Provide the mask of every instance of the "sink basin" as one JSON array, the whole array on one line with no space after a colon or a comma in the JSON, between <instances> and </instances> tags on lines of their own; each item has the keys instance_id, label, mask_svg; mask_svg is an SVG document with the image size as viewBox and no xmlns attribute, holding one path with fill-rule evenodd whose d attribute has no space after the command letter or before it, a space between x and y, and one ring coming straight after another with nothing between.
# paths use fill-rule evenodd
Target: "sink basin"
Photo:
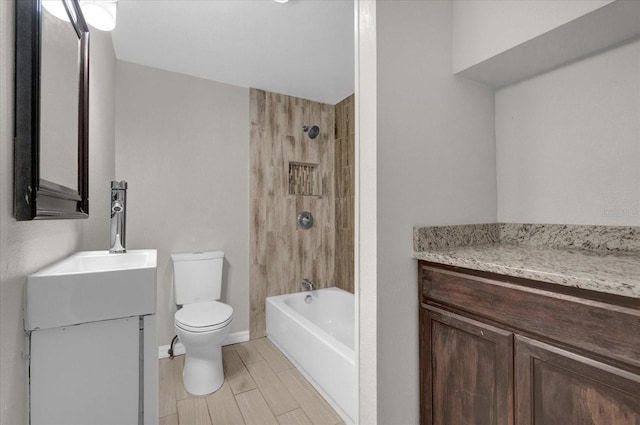
<instances>
[{"instance_id":1,"label":"sink basin","mask_svg":"<svg viewBox=\"0 0 640 425\"><path fill-rule=\"evenodd\" d=\"M120 254L109 254L108 251L101 251L83 252L77 253L33 275L35 276L44 275L42 274L51 275L70 274L92 272L106 272L118 270L143 268L156 266L155 251L147 250L143 251L131 251Z\"/></svg>"},{"instance_id":2,"label":"sink basin","mask_svg":"<svg viewBox=\"0 0 640 425\"><path fill-rule=\"evenodd\" d=\"M125 317L152 314L156 313L156 299L157 295L156 274L157 250L132 250L119 254L111 254L107 251L89 251L76 253L27 277L26 296L25 330L36 330Z\"/></svg>"}]
</instances>

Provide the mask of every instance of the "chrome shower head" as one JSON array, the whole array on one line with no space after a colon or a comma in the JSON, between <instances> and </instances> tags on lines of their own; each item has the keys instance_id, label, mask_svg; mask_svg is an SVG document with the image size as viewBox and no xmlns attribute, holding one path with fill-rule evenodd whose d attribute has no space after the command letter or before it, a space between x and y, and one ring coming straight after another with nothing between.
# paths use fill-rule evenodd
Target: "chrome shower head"
<instances>
[{"instance_id":1,"label":"chrome shower head","mask_svg":"<svg viewBox=\"0 0 640 425\"><path fill-rule=\"evenodd\" d=\"M314 125L312 126L303 126L303 131L308 134L308 135L310 139L314 139L318 136L320 131L318 126Z\"/></svg>"}]
</instances>

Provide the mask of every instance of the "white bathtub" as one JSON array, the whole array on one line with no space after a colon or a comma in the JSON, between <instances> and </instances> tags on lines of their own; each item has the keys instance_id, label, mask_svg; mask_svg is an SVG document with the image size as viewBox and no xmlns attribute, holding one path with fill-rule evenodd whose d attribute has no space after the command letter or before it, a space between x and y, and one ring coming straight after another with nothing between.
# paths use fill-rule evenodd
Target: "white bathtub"
<instances>
[{"instance_id":1,"label":"white bathtub","mask_svg":"<svg viewBox=\"0 0 640 425\"><path fill-rule=\"evenodd\" d=\"M353 424L356 406L356 391L354 349L354 295L338 288L327 288L313 291L270 297L266 298L266 322L267 336L292 362L322 395L347 424ZM312 303L305 303L305 297L312 293Z\"/></svg>"}]
</instances>

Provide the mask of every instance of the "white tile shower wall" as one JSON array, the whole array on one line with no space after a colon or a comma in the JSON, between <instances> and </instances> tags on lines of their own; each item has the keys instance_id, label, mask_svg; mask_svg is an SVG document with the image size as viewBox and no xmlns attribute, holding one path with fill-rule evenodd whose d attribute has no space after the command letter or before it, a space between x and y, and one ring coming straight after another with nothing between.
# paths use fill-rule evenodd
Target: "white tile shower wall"
<instances>
[{"instance_id":1,"label":"white tile shower wall","mask_svg":"<svg viewBox=\"0 0 640 425\"><path fill-rule=\"evenodd\" d=\"M235 308L231 333L249 329L248 259L249 163L249 89L205 80L130 63L118 61L117 66L116 94L116 177L128 181L127 248L154 248L158 250L158 345L168 345L175 333L173 317L175 310L171 253L198 250L224 250L223 301Z\"/></svg>"},{"instance_id":2,"label":"white tile shower wall","mask_svg":"<svg viewBox=\"0 0 640 425\"><path fill-rule=\"evenodd\" d=\"M505 88L496 92L496 130L498 205L498 221L510 223L563 223L570 224L639 226L640 222L640 99L640 41L635 41Z\"/></svg>"}]
</instances>

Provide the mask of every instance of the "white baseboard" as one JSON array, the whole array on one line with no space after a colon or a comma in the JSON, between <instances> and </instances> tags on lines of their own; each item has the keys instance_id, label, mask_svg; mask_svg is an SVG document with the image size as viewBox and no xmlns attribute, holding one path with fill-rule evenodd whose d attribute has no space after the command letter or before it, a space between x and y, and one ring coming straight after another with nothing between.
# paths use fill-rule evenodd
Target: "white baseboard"
<instances>
[{"instance_id":1,"label":"white baseboard","mask_svg":"<svg viewBox=\"0 0 640 425\"><path fill-rule=\"evenodd\" d=\"M245 331L235 332L230 334L223 343L223 346L235 344L243 342L249 341L249 331L247 330Z\"/></svg>"},{"instance_id":2,"label":"white baseboard","mask_svg":"<svg viewBox=\"0 0 640 425\"><path fill-rule=\"evenodd\" d=\"M231 333L223 343L223 346L244 342L249 341L249 330ZM163 345L158 348L159 353L158 358L160 359L169 357L168 351L171 345ZM181 342L177 342L174 346L173 355L181 355L185 354L184 346Z\"/></svg>"}]
</instances>

